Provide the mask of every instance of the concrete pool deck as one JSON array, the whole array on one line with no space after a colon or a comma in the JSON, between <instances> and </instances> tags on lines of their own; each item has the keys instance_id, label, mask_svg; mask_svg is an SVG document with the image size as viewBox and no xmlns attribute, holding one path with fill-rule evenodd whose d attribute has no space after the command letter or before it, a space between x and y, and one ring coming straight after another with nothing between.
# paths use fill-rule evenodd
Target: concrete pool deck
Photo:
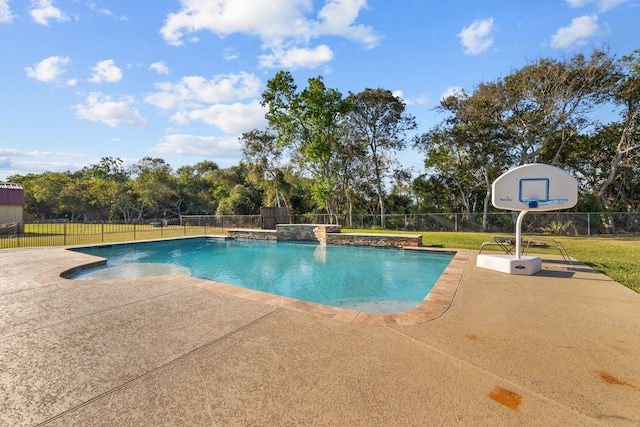
<instances>
[{"instance_id":1,"label":"concrete pool deck","mask_svg":"<svg viewBox=\"0 0 640 427\"><path fill-rule=\"evenodd\" d=\"M476 251L470 253L451 304L443 315L427 322L410 325L376 325L347 322L216 291L194 279L182 276L82 282L58 278L59 272L87 261L86 255L57 248L1 249L0 255L0 426L113 426L204 425L227 426L338 425L361 426L488 425L521 426L556 425L592 426L640 426L640 296L581 263L571 266L558 256L543 255L543 271L533 276L512 276L475 267Z\"/></svg>"}]
</instances>

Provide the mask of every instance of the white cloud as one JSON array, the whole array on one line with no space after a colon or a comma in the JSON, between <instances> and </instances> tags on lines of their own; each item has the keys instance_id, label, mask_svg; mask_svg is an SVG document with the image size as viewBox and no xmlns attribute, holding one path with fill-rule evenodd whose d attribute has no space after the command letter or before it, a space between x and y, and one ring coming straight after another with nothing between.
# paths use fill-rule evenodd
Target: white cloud
<instances>
[{"instance_id":1,"label":"white cloud","mask_svg":"<svg viewBox=\"0 0 640 427\"><path fill-rule=\"evenodd\" d=\"M46 157L40 158L36 161L28 161L16 160L8 158L4 158L0 157L0 181L5 181L7 177L15 174L20 175L25 175L33 173L56 172L62 172L79 170L88 165L89 161L71 162L68 158L58 162L48 160Z\"/></svg>"},{"instance_id":2,"label":"white cloud","mask_svg":"<svg viewBox=\"0 0 640 427\"><path fill-rule=\"evenodd\" d=\"M362 44L366 47L371 48L378 45L380 38L370 27L362 25L353 25L361 9L366 9L367 5L366 0L327 0L325 6L319 11L318 16L322 20L318 23L314 23L313 29L313 33L317 35L329 35L342 36L346 38Z\"/></svg>"},{"instance_id":3,"label":"white cloud","mask_svg":"<svg viewBox=\"0 0 640 427\"><path fill-rule=\"evenodd\" d=\"M321 45L313 49L305 48L298 48L294 47L287 50L279 49L274 49L271 54L259 56L261 66L267 68L284 68L288 69L305 68L314 68L326 62L330 61L333 57L333 53L329 47L325 45Z\"/></svg>"},{"instance_id":4,"label":"white cloud","mask_svg":"<svg viewBox=\"0 0 640 427\"><path fill-rule=\"evenodd\" d=\"M454 86L447 88L447 90L442 93L439 100L443 100L451 96L458 95L460 95L464 93L463 88L458 86Z\"/></svg>"},{"instance_id":5,"label":"white cloud","mask_svg":"<svg viewBox=\"0 0 640 427\"><path fill-rule=\"evenodd\" d=\"M87 3L87 4L90 10L107 16L111 16L112 12L108 9L103 7L98 7L94 1L91 1Z\"/></svg>"},{"instance_id":6,"label":"white cloud","mask_svg":"<svg viewBox=\"0 0 640 427\"><path fill-rule=\"evenodd\" d=\"M25 67L24 69L29 77L30 77L43 82L56 82L60 76L64 74L66 71L65 67L70 64L71 60L67 57L51 56L30 67Z\"/></svg>"},{"instance_id":7,"label":"white cloud","mask_svg":"<svg viewBox=\"0 0 640 427\"><path fill-rule=\"evenodd\" d=\"M54 6L52 0L31 0L31 9L28 11L35 23L49 27L49 20L55 20L61 22L67 21L70 19L61 10Z\"/></svg>"},{"instance_id":8,"label":"white cloud","mask_svg":"<svg viewBox=\"0 0 640 427\"><path fill-rule=\"evenodd\" d=\"M121 69L114 65L114 60L103 60L105 61L98 62L94 68L93 66L93 74L89 81L95 83L100 83L104 82L115 83L119 82L122 78L122 73Z\"/></svg>"},{"instance_id":9,"label":"white cloud","mask_svg":"<svg viewBox=\"0 0 640 427\"><path fill-rule=\"evenodd\" d=\"M130 108L134 100L130 97L124 97L118 101L112 100L110 96L98 92L94 92L88 95L85 104L78 104L72 107L76 110L76 118L105 124L111 127L128 126L145 126L147 122L136 109Z\"/></svg>"},{"instance_id":10,"label":"white cloud","mask_svg":"<svg viewBox=\"0 0 640 427\"><path fill-rule=\"evenodd\" d=\"M396 90L391 94L397 98L401 99L406 105L417 105L426 106L431 104L431 99L427 94L423 94L418 96L414 98L405 98L404 93L400 90Z\"/></svg>"},{"instance_id":11,"label":"white cloud","mask_svg":"<svg viewBox=\"0 0 640 427\"><path fill-rule=\"evenodd\" d=\"M53 171L62 172L72 170L78 170L85 166L84 160L88 157L86 154L80 153L57 151L47 151L33 150L27 151L5 148L0 148L0 181L5 181L7 177L15 174L24 175L31 173L41 173L49 171Z\"/></svg>"},{"instance_id":12,"label":"white cloud","mask_svg":"<svg viewBox=\"0 0 640 427\"><path fill-rule=\"evenodd\" d=\"M234 33L239 33L257 37L262 40L263 50L272 51L273 60L262 60L266 64L279 64L276 58L285 57L294 57L305 51L324 54L315 58L329 60L333 57L325 54L330 50L325 46L320 53L317 49L308 49L309 39L325 36L341 36L358 43L367 48L375 47L379 42L380 38L371 27L355 24L359 12L366 7L366 0L326 0L324 7L317 12L317 20L313 15L313 2L309 0L220 0L213 2L198 0L181 0L181 8L179 12L169 14L160 32L167 43L174 45L182 45L184 35L202 31L209 31L221 37ZM303 58L306 64L318 63ZM296 50L289 55L286 51L290 49Z\"/></svg>"},{"instance_id":13,"label":"white cloud","mask_svg":"<svg viewBox=\"0 0 640 427\"><path fill-rule=\"evenodd\" d=\"M61 157L65 158L72 157L83 157L85 154L66 152L52 152L35 150L29 151L25 151L14 149L0 148L0 156L28 157Z\"/></svg>"},{"instance_id":14,"label":"white cloud","mask_svg":"<svg viewBox=\"0 0 640 427\"><path fill-rule=\"evenodd\" d=\"M13 21L14 16L11 11L8 3L9 3L10 0L0 0L0 23L9 23Z\"/></svg>"},{"instance_id":15,"label":"white cloud","mask_svg":"<svg viewBox=\"0 0 640 427\"><path fill-rule=\"evenodd\" d=\"M427 94L423 94L413 98L405 100L406 105L414 105L427 106L431 105L431 99Z\"/></svg>"},{"instance_id":16,"label":"white cloud","mask_svg":"<svg viewBox=\"0 0 640 427\"><path fill-rule=\"evenodd\" d=\"M232 48L228 48L224 50L224 56L223 56L225 60L230 61L237 59L239 56L239 54Z\"/></svg>"},{"instance_id":17,"label":"white cloud","mask_svg":"<svg viewBox=\"0 0 640 427\"><path fill-rule=\"evenodd\" d=\"M465 27L457 35L460 39L463 46L465 48L464 53L466 54L475 55L485 52L493 43L493 39L490 35L494 29L494 22L493 18L487 18L487 19L475 21L467 27Z\"/></svg>"},{"instance_id":18,"label":"white cloud","mask_svg":"<svg viewBox=\"0 0 640 427\"><path fill-rule=\"evenodd\" d=\"M626 2L628 0L566 0L566 2L570 7L577 8L583 7L589 4L595 4L600 12L603 12L614 8L621 4Z\"/></svg>"},{"instance_id":19,"label":"white cloud","mask_svg":"<svg viewBox=\"0 0 640 427\"><path fill-rule=\"evenodd\" d=\"M260 37L264 41L299 35L309 31L309 24L304 16L304 12L310 12L312 8L310 0L272 0L268 2L261 0L220 0L213 2L197 0L180 0L181 8L179 12L169 14L160 32L166 41L170 44L179 45L183 44L182 37L186 34L207 30L220 36L224 36L234 33L241 33Z\"/></svg>"},{"instance_id":20,"label":"white cloud","mask_svg":"<svg viewBox=\"0 0 640 427\"><path fill-rule=\"evenodd\" d=\"M125 16L116 16L111 10L104 7L98 6L95 1L88 1L87 3L87 7L93 12L108 16L116 20L121 21L126 21L130 19ZM74 0L75 3L79 0Z\"/></svg>"},{"instance_id":21,"label":"white cloud","mask_svg":"<svg viewBox=\"0 0 640 427\"><path fill-rule=\"evenodd\" d=\"M599 28L597 23L598 19L597 15L592 15L590 16L583 16L573 19L570 25L565 27L562 27L552 36L551 47L556 48L567 48L573 45L580 46L584 44L586 39L596 34Z\"/></svg>"},{"instance_id":22,"label":"white cloud","mask_svg":"<svg viewBox=\"0 0 640 427\"><path fill-rule=\"evenodd\" d=\"M215 136L199 136L184 134L173 134L165 137L162 142L151 148L151 151L168 154L189 155L195 155L205 157L228 158L240 158L242 147L237 136L227 136L223 137Z\"/></svg>"},{"instance_id":23,"label":"white cloud","mask_svg":"<svg viewBox=\"0 0 640 427\"><path fill-rule=\"evenodd\" d=\"M167 75L169 73L169 69L163 61L159 61L151 64L149 67L150 70L154 70L159 74Z\"/></svg>"},{"instance_id":24,"label":"white cloud","mask_svg":"<svg viewBox=\"0 0 640 427\"><path fill-rule=\"evenodd\" d=\"M201 106L203 104L210 104L227 102L242 99L254 98L260 95L261 82L255 75L243 72L237 74L225 74L215 75L209 80L199 76L186 76L176 83L165 82L156 84L157 92L149 95L145 98L146 102L159 108L167 110Z\"/></svg>"},{"instance_id":25,"label":"white cloud","mask_svg":"<svg viewBox=\"0 0 640 427\"><path fill-rule=\"evenodd\" d=\"M12 160L9 158L0 156L0 171L5 170L10 170L12 167ZM5 178L10 174L5 174L5 177L0 177L0 181L4 181L8 178Z\"/></svg>"},{"instance_id":26,"label":"white cloud","mask_svg":"<svg viewBox=\"0 0 640 427\"><path fill-rule=\"evenodd\" d=\"M174 122L180 124L187 124L191 121L199 121L208 125L214 126L227 133L238 134L249 131L253 129L266 127L267 123L265 117L266 109L260 105L260 102L256 100L246 104L241 103L225 104L219 104L213 105L207 108L181 112L174 114L171 119Z\"/></svg>"}]
</instances>

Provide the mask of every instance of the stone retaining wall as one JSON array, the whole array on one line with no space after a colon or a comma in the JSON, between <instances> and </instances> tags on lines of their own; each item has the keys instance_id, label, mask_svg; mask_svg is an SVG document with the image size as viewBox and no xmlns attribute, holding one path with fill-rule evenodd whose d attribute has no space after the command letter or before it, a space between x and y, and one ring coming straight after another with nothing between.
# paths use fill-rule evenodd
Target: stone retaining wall
<instances>
[{"instance_id":1,"label":"stone retaining wall","mask_svg":"<svg viewBox=\"0 0 640 427\"><path fill-rule=\"evenodd\" d=\"M246 239L263 240L277 240L277 234L275 230L261 230L239 229L231 229L227 231L227 236L234 238Z\"/></svg>"},{"instance_id":2,"label":"stone retaining wall","mask_svg":"<svg viewBox=\"0 0 640 427\"><path fill-rule=\"evenodd\" d=\"M422 247L422 236L418 234L397 234L341 233L341 226L329 224L312 225L304 224L277 224L275 230L253 230L235 229L227 231L227 235L234 238L287 241L304 241L317 242L321 244L329 244L359 246L394 247L398 248L407 247Z\"/></svg>"},{"instance_id":3,"label":"stone retaining wall","mask_svg":"<svg viewBox=\"0 0 640 427\"><path fill-rule=\"evenodd\" d=\"M404 234L405 235L387 234L370 234L344 233L328 233L326 241L327 244L362 246L389 247L403 248L404 247L422 247L422 235Z\"/></svg>"},{"instance_id":4,"label":"stone retaining wall","mask_svg":"<svg viewBox=\"0 0 640 427\"><path fill-rule=\"evenodd\" d=\"M341 229L341 225L321 224L317 225L299 224L276 224L277 240L282 241L311 241L315 242L326 243L327 233L340 233Z\"/></svg>"}]
</instances>

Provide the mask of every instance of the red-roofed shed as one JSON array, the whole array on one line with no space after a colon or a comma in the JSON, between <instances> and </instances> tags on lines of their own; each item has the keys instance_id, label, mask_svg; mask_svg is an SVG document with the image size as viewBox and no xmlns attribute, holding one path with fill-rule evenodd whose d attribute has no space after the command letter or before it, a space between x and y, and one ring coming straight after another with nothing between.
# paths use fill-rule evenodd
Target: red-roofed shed
<instances>
[{"instance_id":1,"label":"red-roofed shed","mask_svg":"<svg viewBox=\"0 0 640 427\"><path fill-rule=\"evenodd\" d=\"M25 200L23 188L20 184L0 182L0 225L9 223L22 222L24 218L24 208Z\"/></svg>"}]
</instances>

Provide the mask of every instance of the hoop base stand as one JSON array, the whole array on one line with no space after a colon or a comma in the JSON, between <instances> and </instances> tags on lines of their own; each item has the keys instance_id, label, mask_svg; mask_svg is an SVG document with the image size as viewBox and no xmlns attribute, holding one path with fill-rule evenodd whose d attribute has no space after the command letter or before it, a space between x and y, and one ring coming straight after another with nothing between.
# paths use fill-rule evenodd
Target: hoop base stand
<instances>
[{"instance_id":1,"label":"hoop base stand","mask_svg":"<svg viewBox=\"0 0 640 427\"><path fill-rule=\"evenodd\" d=\"M534 256L523 256L519 258L516 258L512 255L479 254L477 257L477 266L483 268L490 269L501 272L514 275L532 275L542 270L541 258Z\"/></svg>"},{"instance_id":2,"label":"hoop base stand","mask_svg":"<svg viewBox=\"0 0 640 427\"><path fill-rule=\"evenodd\" d=\"M522 256L521 242L522 244L521 232L522 222L524 217L528 211L524 210L519 213L516 225L516 250L515 255L504 255L482 254L478 254L476 266L501 272L516 275L532 275L542 270L541 258L532 256Z\"/></svg>"}]
</instances>

